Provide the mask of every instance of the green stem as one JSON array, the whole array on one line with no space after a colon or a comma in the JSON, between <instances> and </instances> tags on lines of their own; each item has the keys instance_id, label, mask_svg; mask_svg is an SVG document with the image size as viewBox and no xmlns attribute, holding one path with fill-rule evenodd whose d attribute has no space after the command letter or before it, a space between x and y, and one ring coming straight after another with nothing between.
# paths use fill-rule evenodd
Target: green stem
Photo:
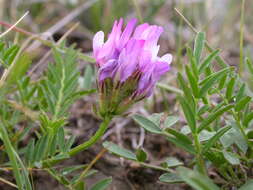
<instances>
[{"instance_id":1,"label":"green stem","mask_svg":"<svg viewBox=\"0 0 253 190\"><path fill-rule=\"evenodd\" d=\"M97 142L103 135L105 132L109 124L112 119L112 117L110 116L106 117L105 117L103 121L100 125L99 128L93 136L87 141L73 148L67 153L70 157L76 155L78 153L87 149ZM59 162L60 161L65 160L63 159L55 160L51 159L44 162L44 165L47 166L51 166Z\"/></svg>"},{"instance_id":2,"label":"green stem","mask_svg":"<svg viewBox=\"0 0 253 190\"><path fill-rule=\"evenodd\" d=\"M68 154L70 155L68 156L73 156L82 151L88 148L97 142L102 136L105 132L112 118L113 117L106 117L100 125L99 128L95 134L87 141L82 144L81 144L70 150Z\"/></svg>"},{"instance_id":3,"label":"green stem","mask_svg":"<svg viewBox=\"0 0 253 190\"><path fill-rule=\"evenodd\" d=\"M205 175L207 174L203 158L202 159L202 155L201 144L200 145L198 134L196 133L197 134L193 134L194 138L194 142L196 149L197 154L196 156L196 160L199 172Z\"/></svg>"}]
</instances>

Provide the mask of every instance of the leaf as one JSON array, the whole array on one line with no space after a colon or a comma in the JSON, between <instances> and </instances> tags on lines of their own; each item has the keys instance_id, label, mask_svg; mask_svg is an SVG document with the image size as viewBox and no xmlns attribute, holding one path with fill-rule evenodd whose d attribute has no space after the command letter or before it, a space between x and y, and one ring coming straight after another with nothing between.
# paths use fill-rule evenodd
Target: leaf
<instances>
[{"instance_id":1,"label":"leaf","mask_svg":"<svg viewBox=\"0 0 253 190\"><path fill-rule=\"evenodd\" d=\"M171 92L181 95L183 95L183 91L182 91L179 89L173 86L168 85L161 83L157 83L156 86L160 88L169 92Z\"/></svg>"},{"instance_id":2,"label":"leaf","mask_svg":"<svg viewBox=\"0 0 253 190\"><path fill-rule=\"evenodd\" d=\"M128 159L137 161L136 155L130 151L126 149L122 148L115 144L111 142L106 141L106 142L103 143L104 148L105 148L114 154L116 154L117 155Z\"/></svg>"},{"instance_id":3,"label":"leaf","mask_svg":"<svg viewBox=\"0 0 253 190\"><path fill-rule=\"evenodd\" d=\"M30 56L26 53L22 53L18 59L14 62L11 65L8 69L7 72L8 73L6 77L6 84L10 85L17 82L21 78L22 78L24 74L25 74L29 67L32 62Z\"/></svg>"},{"instance_id":4,"label":"leaf","mask_svg":"<svg viewBox=\"0 0 253 190\"><path fill-rule=\"evenodd\" d=\"M208 127L208 125L212 123L214 121L225 112L233 108L235 106L231 104L230 104L228 105L227 105L221 108L216 111L211 113L200 125L198 129L198 132L200 132L207 127Z\"/></svg>"},{"instance_id":5,"label":"leaf","mask_svg":"<svg viewBox=\"0 0 253 190\"><path fill-rule=\"evenodd\" d=\"M8 68L10 66L17 55L17 54L20 49L20 47L16 44L10 44L8 47L4 44L6 43L0 42L0 61L3 67Z\"/></svg>"},{"instance_id":6,"label":"leaf","mask_svg":"<svg viewBox=\"0 0 253 190\"><path fill-rule=\"evenodd\" d=\"M184 125L186 126L183 126L180 130L181 133L185 135L191 134L191 130L188 125Z\"/></svg>"},{"instance_id":7,"label":"leaf","mask_svg":"<svg viewBox=\"0 0 253 190\"><path fill-rule=\"evenodd\" d=\"M205 33L201 32L199 32L196 37L195 40L194 46L194 50L193 54L196 60L197 64L199 63L202 51L204 46L205 38Z\"/></svg>"},{"instance_id":8,"label":"leaf","mask_svg":"<svg viewBox=\"0 0 253 190\"><path fill-rule=\"evenodd\" d=\"M240 161L236 154L229 152L228 152L224 150L223 153L223 154L225 158L230 164L235 165L239 165L240 163Z\"/></svg>"},{"instance_id":9,"label":"leaf","mask_svg":"<svg viewBox=\"0 0 253 190\"><path fill-rule=\"evenodd\" d=\"M51 143L50 141L50 146L48 148L49 156L51 156L55 155L55 154L57 151L57 135L54 135L52 138Z\"/></svg>"},{"instance_id":10,"label":"leaf","mask_svg":"<svg viewBox=\"0 0 253 190\"><path fill-rule=\"evenodd\" d=\"M162 117L164 114L165 113L155 113L148 117L149 121L150 120L158 126L160 126Z\"/></svg>"},{"instance_id":11,"label":"leaf","mask_svg":"<svg viewBox=\"0 0 253 190\"><path fill-rule=\"evenodd\" d=\"M161 134L162 132L162 131L155 123L148 119L140 115L137 114L132 117L134 120L136 122L142 127L148 131L152 133Z\"/></svg>"},{"instance_id":12,"label":"leaf","mask_svg":"<svg viewBox=\"0 0 253 190\"><path fill-rule=\"evenodd\" d=\"M40 87L42 94L40 102L41 110L45 112L49 112L52 116L53 120L56 120L66 116L68 114L67 109L72 105L75 100L81 96L83 92L78 92L78 84L79 86L78 80L80 76L77 66L77 51L72 48L65 48L66 50L64 54L58 49L54 49L53 54L55 64L49 64L42 81L40 81ZM84 93L89 93L89 90Z\"/></svg>"},{"instance_id":13,"label":"leaf","mask_svg":"<svg viewBox=\"0 0 253 190\"><path fill-rule=\"evenodd\" d=\"M74 143L75 141L75 136L70 136L70 137L65 144L64 151L64 152L68 152Z\"/></svg>"},{"instance_id":14,"label":"leaf","mask_svg":"<svg viewBox=\"0 0 253 190\"><path fill-rule=\"evenodd\" d=\"M76 166L65 167L65 168L61 170L61 174L63 175L67 175L77 170L83 169L85 166L86 165L74 165Z\"/></svg>"},{"instance_id":15,"label":"leaf","mask_svg":"<svg viewBox=\"0 0 253 190\"><path fill-rule=\"evenodd\" d=\"M12 167L14 176L17 183L18 189L32 190L32 187L29 179L29 175L27 169L24 165L22 161L16 151L12 145L12 144L6 129L7 128L6 125L3 124L3 121L2 120L0 124L0 128L1 140L3 141L5 148L7 154L10 161L11 167Z\"/></svg>"},{"instance_id":16,"label":"leaf","mask_svg":"<svg viewBox=\"0 0 253 190\"><path fill-rule=\"evenodd\" d=\"M251 97L247 96L246 96L242 98L241 99L241 100L236 103L235 106L235 111L238 112L239 112L244 109L247 104L251 101Z\"/></svg>"},{"instance_id":17,"label":"leaf","mask_svg":"<svg viewBox=\"0 0 253 190\"><path fill-rule=\"evenodd\" d=\"M61 153L59 154L58 154L52 158L51 157L50 162L54 163L55 162L56 162L70 158L69 154L65 153Z\"/></svg>"},{"instance_id":18,"label":"leaf","mask_svg":"<svg viewBox=\"0 0 253 190\"><path fill-rule=\"evenodd\" d=\"M224 127L221 129L209 140L208 141L204 146L202 152L203 150L203 154L204 153L210 149L220 138L221 137L229 130L232 128L229 126L228 127Z\"/></svg>"},{"instance_id":19,"label":"leaf","mask_svg":"<svg viewBox=\"0 0 253 190\"><path fill-rule=\"evenodd\" d=\"M247 127L252 120L253 118L253 112L249 112L251 113L247 114L243 121L243 125Z\"/></svg>"},{"instance_id":20,"label":"leaf","mask_svg":"<svg viewBox=\"0 0 253 190\"><path fill-rule=\"evenodd\" d=\"M96 174L97 172L98 174L98 171L93 169L91 170L90 170L85 174L84 178L87 178Z\"/></svg>"},{"instance_id":21,"label":"leaf","mask_svg":"<svg viewBox=\"0 0 253 190\"><path fill-rule=\"evenodd\" d=\"M214 51L205 58L203 62L200 66L199 69L199 73L202 73L208 66L209 68L210 63L215 59L220 52L220 50L216 50Z\"/></svg>"},{"instance_id":22,"label":"leaf","mask_svg":"<svg viewBox=\"0 0 253 190\"><path fill-rule=\"evenodd\" d=\"M249 73L250 71L251 76L253 76L253 65L251 60L247 57L245 60L248 68Z\"/></svg>"},{"instance_id":23,"label":"leaf","mask_svg":"<svg viewBox=\"0 0 253 190\"><path fill-rule=\"evenodd\" d=\"M215 132L211 131L211 132L206 130L202 130L199 134L199 141L201 142L206 141L212 138L215 134Z\"/></svg>"},{"instance_id":24,"label":"leaf","mask_svg":"<svg viewBox=\"0 0 253 190\"><path fill-rule=\"evenodd\" d=\"M61 152L64 152L65 146L65 136L64 129L63 128L59 128L57 135L57 145L58 145Z\"/></svg>"},{"instance_id":25,"label":"leaf","mask_svg":"<svg viewBox=\"0 0 253 190\"><path fill-rule=\"evenodd\" d=\"M215 72L210 75L201 81L200 81L199 85L203 85L202 86L208 82L206 81L208 81L213 78L221 76L223 76L223 74L226 74L232 71L233 68L231 67L227 67L217 72Z\"/></svg>"},{"instance_id":26,"label":"leaf","mask_svg":"<svg viewBox=\"0 0 253 190\"><path fill-rule=\"evenodd\" d=\"M146 161L147 157L147 155L145 151L143 149L139 148L138 150L137 148L136 155L137 159L139 162L143 162Z\"/></svg>"},{"instance_id":27,"label":"leaf","mask_svg":"<svg viewBox=\"0 0 253 190\"><path fill-rule=\"evenodd\" d=\"M188 124L191 129L192 133L193 132L196 130L196 120L195 115L193 111L190 106L184 98L179 96L178 98L184 113L186 119Z\"/></svg>"},{"instance_id":28,"label":"leaf","mask_svg":"<svg viewBox=\"0 0 253 190\"><path fill-rule=\"evenodd\" d=\"M194 147L191 145L193 144L185 143L185 141L180 141L182 140L172 137L167 137L167 140L171 142L177 146L192 154L195 154L196 153Z\"/></svg>"},{"instance_id":29,"label":"leaf","mask_svg":"<svg viewBox=\"0 0 253 190\"><path fill-rule=\"evenodd\" d=\"M228 75L225 75L222 77L221 78L218 85L218 89L221 90L224 88L226 82L227 76Z\"/></svg>"},{"instance_id":30,"label":"leaf","mask_svg":"<svg viewBox=\"0 0 253 190\"><path fill-rule=\"evenodd\" d=\"M210 151L208 151L204 153L204 155L207 159L208 160L214 165L216 165L214 166L218 168L220 167L224 167L224 163L226 163L226 160L221 152L217 152L214 150Z\"/></svg>"},{"instance_id":31,"label":"leaf","mask_svg":"<svg viewBox=\"0 0 253 190\"><path fill-rule=\"evenodd\" d=\"M243 186L238 189L240 190L252 190L253 188L253 179L249 179Z\"/></svg>"},{"instance_id":32,"label":"leaf","mask_svg":"<svg viewBox=\"0 0 253 190\"><path fill-rule=\"evenodd\" d=\"M184 164L176 158L174 157L168 157L165 162L167 167L174 167L179 166Z\"/></svg>"},{"instance_id":33,"label":"leaf","mask_svg":"<svg viewBox=\"0 0 253 190\"><path fill-rule=\"evenodd\" d=\"M226 74L231 71L231 68L226 68L218 72L212 74L205 79L200 82L201 87L199 93L199 97L204 97L208 90L221 78Z\"/></svg>"},{"instance_id":34,"label":"leaf","mask_svg":"<svg viewBox=\"0 0 253 190\"><path fill-rule=\"evenodd\" d=\"M35 140L33 139L32 138L27 146L27 148L25 154L25 158L29 166L32 164L33 160L34 148Z\"/></svg>"},{"instance_id":35,"label":"leaf","mask_svg":"<svg viewBox=\"0 0 253 190\"><path fill-rule=\"evenodd\" d=\"M165 133L168 137L168 134L170 134L174 136L179 140L187 144L192 144L192 143L191 139L187 136L181 133L176 131L176 130L169 128L168 127L165 131Z\"/></svg>"},{"instance_id":36,"label":"leaf","mask_svg":"<svg viewBox=\"0 0 253 190\"><path fill-rule=\"evenodd\" d=\"M195 78L190 70L190 69L186 64L185 68L188 79L190 83L191 88L194 96L197 97L198 97L199 92L197 79Z\"/></svg>"},{"instance_id":37,"label":"leaf","mask_svg":"<svg viewBox=\"0 0 253 190\"><path fill-rule=\"evenodd\" d=\"M184 93L184 95L188 102L192 110L195 112L195 103L190 89L187 85L182 76L180 73L178 73L177 78L177 80L180 86Z\"/></svg>"},{"instance_id":38,"label":"leaf","mask_svg":"<svg viewBox=\"0 0 253 190\"><path fill-rule=\"evenodd\" d=\"M80 97L92 94L96 92L96 89L89 89L91 90L86 90L78 91L72 95L75 97L80 98Z\"/></svg>"},{"instance_id":39,"label":"leaf","mask_svg":"<svg viewBox=\"0 0 253 190\"><path fill-rule=\"evenodd\" d=\"M215 59L221 68L225 68L228 67L228 66L220 56L217 56ZM208 51L211 52L214 50L209 46L205 46Z\"/></svg>"},{"instance_id":40,"label":"leaf","mask_svg":"<svg viewBox=\"0 0 253 190\"><path fill-rule=\"evenodd\" d=\"M75 190L85 190L85 183L86 182L83 181L79 182L79 183L75 185Z\"/></svg>"},{"instance_id":41,"label":"leaf","mask_svg":"<svg viewBox=\"0 0 253 190\"><path fill-rule=\"evenodd\" d=\"M233 78L235 77L231 78L227 85L226 94L225 93L226 99L230 100L232 96L234 90L235 82L235 78Z\"/></svg>"},{"instance_id":42,"label":"leaf","mask_svg":"<svg viewBox=\"0 0 253 190\"><path fill-rule=\"evenodd\" d=\"M228 138L233 138L229 140L231 141L232 139L232 143L235 143L240 150L245 154L246 154L248 147L248 142L247 138L245 138L238 126L236 122L231 122L231 124L233 128L228 131L228 133L229 131L228 136L226 132L223 137L221 139L222 141L225 137L226 139Z\"/></svg>"},{"instance_id":43,"label":"leaf","mask_svg":"<svg viewBox=\"0 0 253 190\"><path fill-rule=\"evenodd\" d=\"M106 178L101 180L91 187L90 190L104 190L111 184L112 180L112 178L110 177L108 178Z\"/></svg>"},{"instance_id":44,"label":"leaf","mask_svg":"<svg viewBox=\"0 0 253 190\"><path fill-rule=\"evenodd\" d=\"M237 91L236 99L236 103L242 99L240 98L243 98L245 91L245 87L246 87L245 83L243 83L240 88L238 92Z\"/></svg>"},{"instance_id":45,"label":"leaf","mask_svg":"<svg viewBox=\"0 0 253 190\"><path fill-rule=\"evenodd\" d=\"M199 108L201 109L199 109L197 114L199 115L197 116L200 116L206 112L210 109L210 106L208 105L203 105L203 106Z\"/></svg>"},{"instance_id":46,"label":"leaf","mask_svg":"<svg viewBox=\"0 0 253 190\"><path fill-rule=\"evenodd\" d=\"M160 181L166 183L182 183L183 181L177 174L171 173L165 173L163 174L159 177L159 179Z\"/></svg>"},{"instance_id":47,"label":"leaf","mask_svg":"<svg viewBox=\"0 0 253 190\"><path fill-rule=\"evenodd\" d=\"M35 149L35 161L39 161L43 159L45 155L48 145L48 140L49 138L48 137L50 136L46 135L44 136L42 136L36 144Z\"/></svg>"},{"instance_id":48,"label":"leaf","mask_svg":"<svg viewBox=\"0 0 253 190\"><path fill-rule=\"evenodd\" d=\"M177 173L178 171L179 175L182 179L183 180L192 187L197 190L220 190L218 186L213 183L210 179L202 174L199 173L199 172L188 169L183 167L179 167L178 169L177 167Z\"/></svg>"},{"instance_id":49,"label":"leaf","mask_svg":"<svg viewBox=\"0 0 253 190\"><path fill-rule=\"evenodd\" d=\"M172 116L168 116L165 121L164 124L165 129L168 128L169 128L174 125L174 124L178 122L179 118L180 117Z\"/></svg>"},{"instance_id":50,"label":"leaf","mask_svg":"<svg viewBox=\"0 0 253 190\"><path fill-rule=\"evenodd\" d=\"M79 53L78 55L80 59L84 60L85 62L96 63L96 60L92 57L88 55L82 54L84 53Z\"/></svg>"},{"instance_id":51,"label":"leaf","mask_svg":"<svg viewBox=\"0 0 253 190\"><path fill-rule=\"evenodd\" d=\"M199 74L196 61L195 57L191 56L190 61L190 68L192 69L192 73L195 79L198 81L199 77ZM190 50L192 49L190 48L189 48ZM188 55L188 52L187 53Z\"/></svg>"},{"instance_id":52,"label":"leaf","mask_svg":"<svg viewBox=\"0 0 253 190\"><path fill-rule=\"evenodd\" d=\"M94 78L93 69L90 65L87 65L85 70L83 83L83 87L86 91L87 90L91 89L93 78Z\"/></svg>"}]
</instances>

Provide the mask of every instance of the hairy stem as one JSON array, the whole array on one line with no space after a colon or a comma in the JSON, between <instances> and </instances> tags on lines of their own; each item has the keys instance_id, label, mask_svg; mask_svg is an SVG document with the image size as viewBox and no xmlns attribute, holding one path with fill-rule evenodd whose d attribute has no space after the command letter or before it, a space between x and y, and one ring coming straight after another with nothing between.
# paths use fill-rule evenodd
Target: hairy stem
<instances>
[{"instance_id":1,"label":"hairy stem","mask_svg":"<svg viewBox=\"0 0 253 190\"><path fill-rule=\"evenodd\" d=\"M87 141L73 148L67 153L70 157L75 155L87 149L97 142L103 135L105 132L109 124L112 119L112 117L110 116L106 116L103 121L100 125L99 128L93 136ZM58 159L56 160L48 160L43 163L44 166L51 166L65 159Z\"/></svg>"},{"instance_id":2,"label":"hairy stem","mask_svg":"<svg viewBox=\"0 0 253 190\"><path fill-rule=\"evenodd\" d=\"M68 154L70 155L68 156L73 156L82 151L88 148L94 144L102 137L106 130L112 118L113 117L105 117L105 118L101 124L100 124L99 128L95 134L87 141L82 144L81 144L70 150Z\"/></svg>"}]
</instances>

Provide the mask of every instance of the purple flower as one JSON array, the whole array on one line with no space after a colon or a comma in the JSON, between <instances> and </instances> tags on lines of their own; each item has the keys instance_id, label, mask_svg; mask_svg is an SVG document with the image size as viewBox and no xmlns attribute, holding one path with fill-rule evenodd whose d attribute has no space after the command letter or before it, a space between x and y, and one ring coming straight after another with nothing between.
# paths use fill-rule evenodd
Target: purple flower
<instances>
[{"instance_id":1,"label":"purple flower","mask_svg":"<svg viewBox=\"0 0 253 190\"><path fill-rule=\"evenodd\" d=\"M130 104L151 95L156 82L160 79L161 76L171 69L169 66L172 60L171 54L166 54L161 57L158 57L159 46L157 43L160 36L163 31L162 27L145 23L135 27L138 20L132 19L127 25L122 33L123 19L118 20L120 21L115 21L111 33L110 33L106 42L104 42L104 33L101 31L95 34L93 41L93 54L96 60L98 68L98 82L99 90L103 98L109 95L118 100L112 100L107 106L116 108L116 107L123 102L127 102ZM111 92L107 92L107 95L103 94L106 90L105 88L111 89ZM126 93L123 96L122 93ZM110 82L110 86L108 86Z\"/></svg>"}]
</instances>

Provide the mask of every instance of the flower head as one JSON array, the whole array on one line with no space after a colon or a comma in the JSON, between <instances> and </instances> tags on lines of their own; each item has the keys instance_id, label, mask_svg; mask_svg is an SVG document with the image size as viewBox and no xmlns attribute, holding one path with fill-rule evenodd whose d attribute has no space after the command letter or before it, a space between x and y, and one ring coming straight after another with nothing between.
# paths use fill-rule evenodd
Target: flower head
<instances>
[{"instance_id":1,"label":"flower head","mask_svg":"<svg viewBox=\"0 0 253 190\"><path fill-rule=\"evenodd\" d=\"M98 87L100 94L100 113L105 114L110 112L112 114L119 114L125 111L132 104L142 99L151 95L156 82L160 79L160 77L170 69L169 66L172 60L171 54L166 54L161 57L158 57L159 46L157 43L160 36L163 31L162 27L145 23L136 27L137 20L133 19L128 23L122 32L123 22L123 18L118 21L115 21L111 32L106 42L104 42L104 33L100 31L96 33L93 39L93 54L96 60L98 68Z\"/></svg>"}]
</instances>

